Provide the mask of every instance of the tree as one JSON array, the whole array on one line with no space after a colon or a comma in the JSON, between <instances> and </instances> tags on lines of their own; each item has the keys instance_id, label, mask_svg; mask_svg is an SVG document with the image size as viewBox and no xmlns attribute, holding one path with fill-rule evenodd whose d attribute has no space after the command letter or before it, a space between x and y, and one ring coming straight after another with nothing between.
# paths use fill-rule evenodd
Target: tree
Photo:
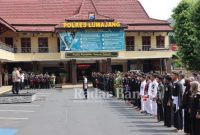
<instances>
[{"instance_id":1,"label":"tree","mask_svg":"<svg viewBox=\"0 0 200 135\"><path fill-rule=\"evenodd\" d=\"M178 54L180 57L185 67L190 70L200 70L200 53L198 41L200 38L198 39L196 35L197 35L197 28L196 24L193 20L193 14L198 12L199 11L194 11L195 4L198 3L199 5L199 0L197 2L193 0L182 0L179 4L174 10L173 13L173 17L176 21L176 23L174 27L175 29L175 38L177 45L179 48ZM196 18L196 20L200 19L200 15L200 14L196 14L199 18Z\"/></svg>"},{"instance_id":2,"label":"tree","mask_svg":"<svg viewBox=\"0 0 200 135\"><path fill-rule=\"evenodd\" d=\"M199 70L200 68L200 0L197 0L195 4L194 9L192 13L192 21L194 24L195 31L195 35L196 39L197 39L196 44L194 47L195 52L194 50L194 52L197 56L195 60L196 60L196 63L198 63L196 67L198 67Z\"/></svg>"}]
</instances>

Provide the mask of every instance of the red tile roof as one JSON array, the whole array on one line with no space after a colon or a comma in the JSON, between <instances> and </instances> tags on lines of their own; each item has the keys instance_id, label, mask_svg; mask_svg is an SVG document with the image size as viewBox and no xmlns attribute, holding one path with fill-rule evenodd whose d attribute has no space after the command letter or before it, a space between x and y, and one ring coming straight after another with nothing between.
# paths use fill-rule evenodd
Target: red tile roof
<instances>
[{"instance_id":1,"label":"red tile roof","mask_svg":"<svg viewBox=\"0 0 200 135\"><path fill-rule=\"evenodd\" d=\"M96 19L103 20L113 20L118 21L123 24L143 24L147 25L152 24L164 24L168 26L168 24L166 21L151 19L145 11L139 1L135 0L0 0L0 16L10 24L11 24L19 30L24 30L25 27L19 27L19 25L23 26L24 24L33 25L33 28L28 27L27 29L38 29L34 25L43 25L41 24L50 25L57 25L65 21L65 19L77 20L81 19L83 20L88 19L88 12L96 12Z\"/></svg>"},{"instance_id":2,"label":"red tile roof","mask_svg":"<svg viewBox=\"0 0 200 135\"><path fill-rule=\"evenodd\" d=\"M16 32L16 29L11 25L1 18L0 19L0 25L2 25L7 28L15 32Z\"/></svg>"},{"instance_id":3,"label":"red tile roof","mask_svg":"<svg viewBox=\"0 0 200 135\"><path fill-rule=\"evenodd\" d=\"M174 30L168 25L137 25L135 26L128 26L128 29L125 29L125 31L131 31L144 32L151 31L155 32L162 31L168 31L169 32Z\"/></svg>"},{"instance_id":4,"label":"red tile roof","mask_svg":"<svg viewBox=\"0 0 200 135\"><path fill-rule=\"evenodd\" d=\"M109 17L107 17L103 15L99 14L93 2L93 0L83 0L79 9L78 14L77 14L73 16L68 18L67 20L74 21L78 21L76 20L82 21L80 20L84 21L88 21L89 19L89 13L94 13L95 15L95 20L109 20L107 21L111 20L109 21L115 20Z\"/></svg>"},{"instance_id":5,"label":"red tile roof","mask_svg":"<svg viewBox=\"0 0 200 135\"><path fill-rule=\"evenodd\" d=\"M38 32L54 32L55 31L55 27L53 26L16 26L14 27L22 32L33 32L31 31Z\"/></svg>"}]
</instances>

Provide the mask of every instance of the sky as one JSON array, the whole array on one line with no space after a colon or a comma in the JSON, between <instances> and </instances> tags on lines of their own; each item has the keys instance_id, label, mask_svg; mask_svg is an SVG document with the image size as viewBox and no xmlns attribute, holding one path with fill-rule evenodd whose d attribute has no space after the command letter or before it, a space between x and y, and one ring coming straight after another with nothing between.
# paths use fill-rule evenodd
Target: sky
<instances>
[{"instance_id":1,"label":"sky","mask_svg":"<svg viewBox=\"0 0 200 135\"><path fill-rule=\"evenodd\" d=\"M150 17L153 18L157 19L166 20L170 18L172 13L172 11L178 4L181 0L137 0L140 1L143 6Z\"/></svg>"}]
</instances>

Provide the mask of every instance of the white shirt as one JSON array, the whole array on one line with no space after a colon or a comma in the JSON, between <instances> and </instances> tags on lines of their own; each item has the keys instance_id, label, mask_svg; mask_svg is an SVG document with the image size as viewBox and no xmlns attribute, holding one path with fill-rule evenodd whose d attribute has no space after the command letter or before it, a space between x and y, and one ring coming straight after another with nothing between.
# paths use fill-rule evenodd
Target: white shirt
<instances>
[{"instance_id":1,"label":"white shirt","mask_svg":"<svg viewBox=\"0 0 200 135\"><path fill-rule=\"evenodd\" d=\"M144 96L144 92L146 84L146 81L145 80L141 83L140 88L140 95L143 96Z\"/></svg>"},{"instance_id":2,"label":"white shirt","mask_svg":"<svg viewBox=\"0 0 200 135\"><path fill-rule=\"evenodd\" d=\"M158 82L156 80L156 78L152 83L150 89L150 97L154 98L157 97Z\"/></svg>"},{"instance_id":3,"label":"white shirt","mask_svg":"<svg viewBox=\"0 0 200 135\"><path fill-rule=\"evenodd\" d=\"M17 69L16 72L17 82L20 82L21 80L21 76L19 71Z\"/></svg>"},{"instance_id":4,"label":"white shirt","mask_svg":"<svg viewBox=\"0 0 200 135\"><path fill-rule=\"evenodd\" d=\"M176 106L176 110L179 109L178 101L178 97L176 96L172 96L173 102L173 104L177 105ZM175 83L174 84L178 82L178 80L177 80L173 82Z\"/></svg>"},{"instance_id":5,"label":"white shirt","mask_svg":"<svg viewBox=\"0 0 200 135\"><path fill-rule=\"evenodd\" d=\"M21 75L21 82L24 82L25 76L23 72Z\"/></svg>"},{"instance_id":6,"label":"white shirt","mask_svg":"<svg viewBox=\"0 0 200 135\"><path fill-rule=\"evenodd\" d=\"M152 82L151 80L148 87L148 94L150 97L151 92Z\"/></svg>"},{"instance_id":7,"label":"white shirt","mask_svg":"<svg viewBox=\"0 0 200 135\"><path fill-rule=\"evenodd\" d=\"M180 80L180 84L182 85L182 91L183 89L182 94L184 94L186 87L184 86L185 82L185 79L181 79L183 80Z\"/></svg>"},{"instance_id":8,"label":"white shirt","mask_svg":"<svg viewBox=\"0 0 200 135\"><path fill-rule=\"evenodd\" d=\"M87 78L84 78L84 83L86 84L88 82Z\"/></svg>"}]
</instances>

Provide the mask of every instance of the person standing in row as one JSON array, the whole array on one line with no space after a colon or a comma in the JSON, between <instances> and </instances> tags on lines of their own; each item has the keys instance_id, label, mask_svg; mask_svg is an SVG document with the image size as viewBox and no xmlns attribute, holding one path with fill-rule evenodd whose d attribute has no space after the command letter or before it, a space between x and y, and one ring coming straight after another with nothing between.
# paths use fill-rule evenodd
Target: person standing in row
<instances>
[{"instance_id":1,"label":"person standing in row","mask_svg":"<svg viewBox=\"0 0 200 135\"><path fill-rule=\"evenodd\" d=\"M182 85L179 80L179 73L175 72L173 72L172 75L173 85L172 96L173 102L174 118L174 127L175 127L177 131L181 131L183 128L183 113L181 108L182 102L182 94L183 92Z\"/></svg>"},{"instance_id":2,"label":"person standing in row","mask_svg":"<svg viewBox=\"0 0 200 135\"><path fill-rule=\"evenodd\" d=\"M146 82L146 78L143 74L143 76L141 76L141 80L140 91L141 105L141 111L139 111L143 113L146 112L145 107L145 90Z\"/></svg>"},{"instance_id":3,"label":"person standing in row","mask_svg":"<svg viewBox=\"0 0 200 135\"><path fill-rule=\"evenodd\" d=\"M183 96L182 109L184 109L184 131L186 134L190 134L191 132L191 123L190 114L191 110L190 107L191 103L191 99L192 93L190 89L191 89L191 84L190 86L191 81L190 79L186 79L185 82L184 87L185 85L185 91Z\"/></svg>"},{"instance_id":4,"label":"person standing in row","mask_svg":"<svg viewBox=\"0 0 200 135\"><path fill-rule=\"evenodd\" d=\"M21 68L19 66L18 69L16 71L16 78L17 78L15 91L17 95L18 93L19 95L20 86L21 80L21 76L20 71L21 73Z\"/></svg>"},{"instance_id":5,"label":"person standing in row","mask_svg":"<svg viewBox=\"0 0 200 135\"><path fill-rule=\"evenodd\" d=\"M157 79L158 84L157 95L157 116L158 122L163 121L164 118L163 105L164 91L163 78L162 76L158 76Z\"/></svg>"},{"instance_id":6,"label":"person standing in row","mask_svg":"<svg viewBox=\"0 0 200 135\"><path fill-rule=\"evenodd\" d=\"M146 112L147 115L149 113L150 115L150 106L149 101L150 103L148 92L151 81L151 79L150 75L147 75L146 79L146 83L144 91L144 96L143 101L144 105L144 109Z\"/></svg>"},{"instance_id":7,"label":"person standing in row","mask_svg":"<svg viewBox=\"0 0 200 135\"><path fill-rule=\"evenodd\" d=\"M192 82L191 83L192 98L191 101L191 135L200 135L200 84L196 81Z\"/></svg>"},{"instance_id":8,"label":"person standing in row","mask_svg":"<svg viewBox=\"0 0 200 135\"><path fill-rule=\"evenodd\" d=\"M164 104L164 126L171 127L173 124L173 111L172 104L173 106L172 99L172 91L173 89L172 80L171 76L167 75L165 78L164 93L163 106Z\"/></svg>"},{"instance_id":9,"label":"person standing in row","mask_svg":"<svg viewBox=\"0 0 200 135\"><path fill-rule=\"evenodd\" d=\"M149 93L150 103L150 114L154 116L155 118L157 115L157 105L156 101L157 93L158 83L156 79L156 75L154 73L151 77L151 82L152 80L150 87Z\"/></svg>"},{"instance_id":10,"label":"person standing in row","mask_svg":"<svg viewBox=\"0 0 200 135\"><path fill-rule=\"evenodd\" d=\"M20 85L21 79L21 75L20 74L21 68L16 69L18 68L14 68L13 72L12 73L13 89L12 87L12 90L13 94L19 94Z\"/></svg>"},{"instance_id":11,"label":"person standing in row","mask_svg":"<svg viewBox=\"0 0 200 135\"><path fill-rule=\"evenodd\" d=\"M16 73L17 69L16 67L13 68L12 77L12 93L15 94L17 93L15 93L16 85L17 77Z\"/></svg>"}]
</instances>

